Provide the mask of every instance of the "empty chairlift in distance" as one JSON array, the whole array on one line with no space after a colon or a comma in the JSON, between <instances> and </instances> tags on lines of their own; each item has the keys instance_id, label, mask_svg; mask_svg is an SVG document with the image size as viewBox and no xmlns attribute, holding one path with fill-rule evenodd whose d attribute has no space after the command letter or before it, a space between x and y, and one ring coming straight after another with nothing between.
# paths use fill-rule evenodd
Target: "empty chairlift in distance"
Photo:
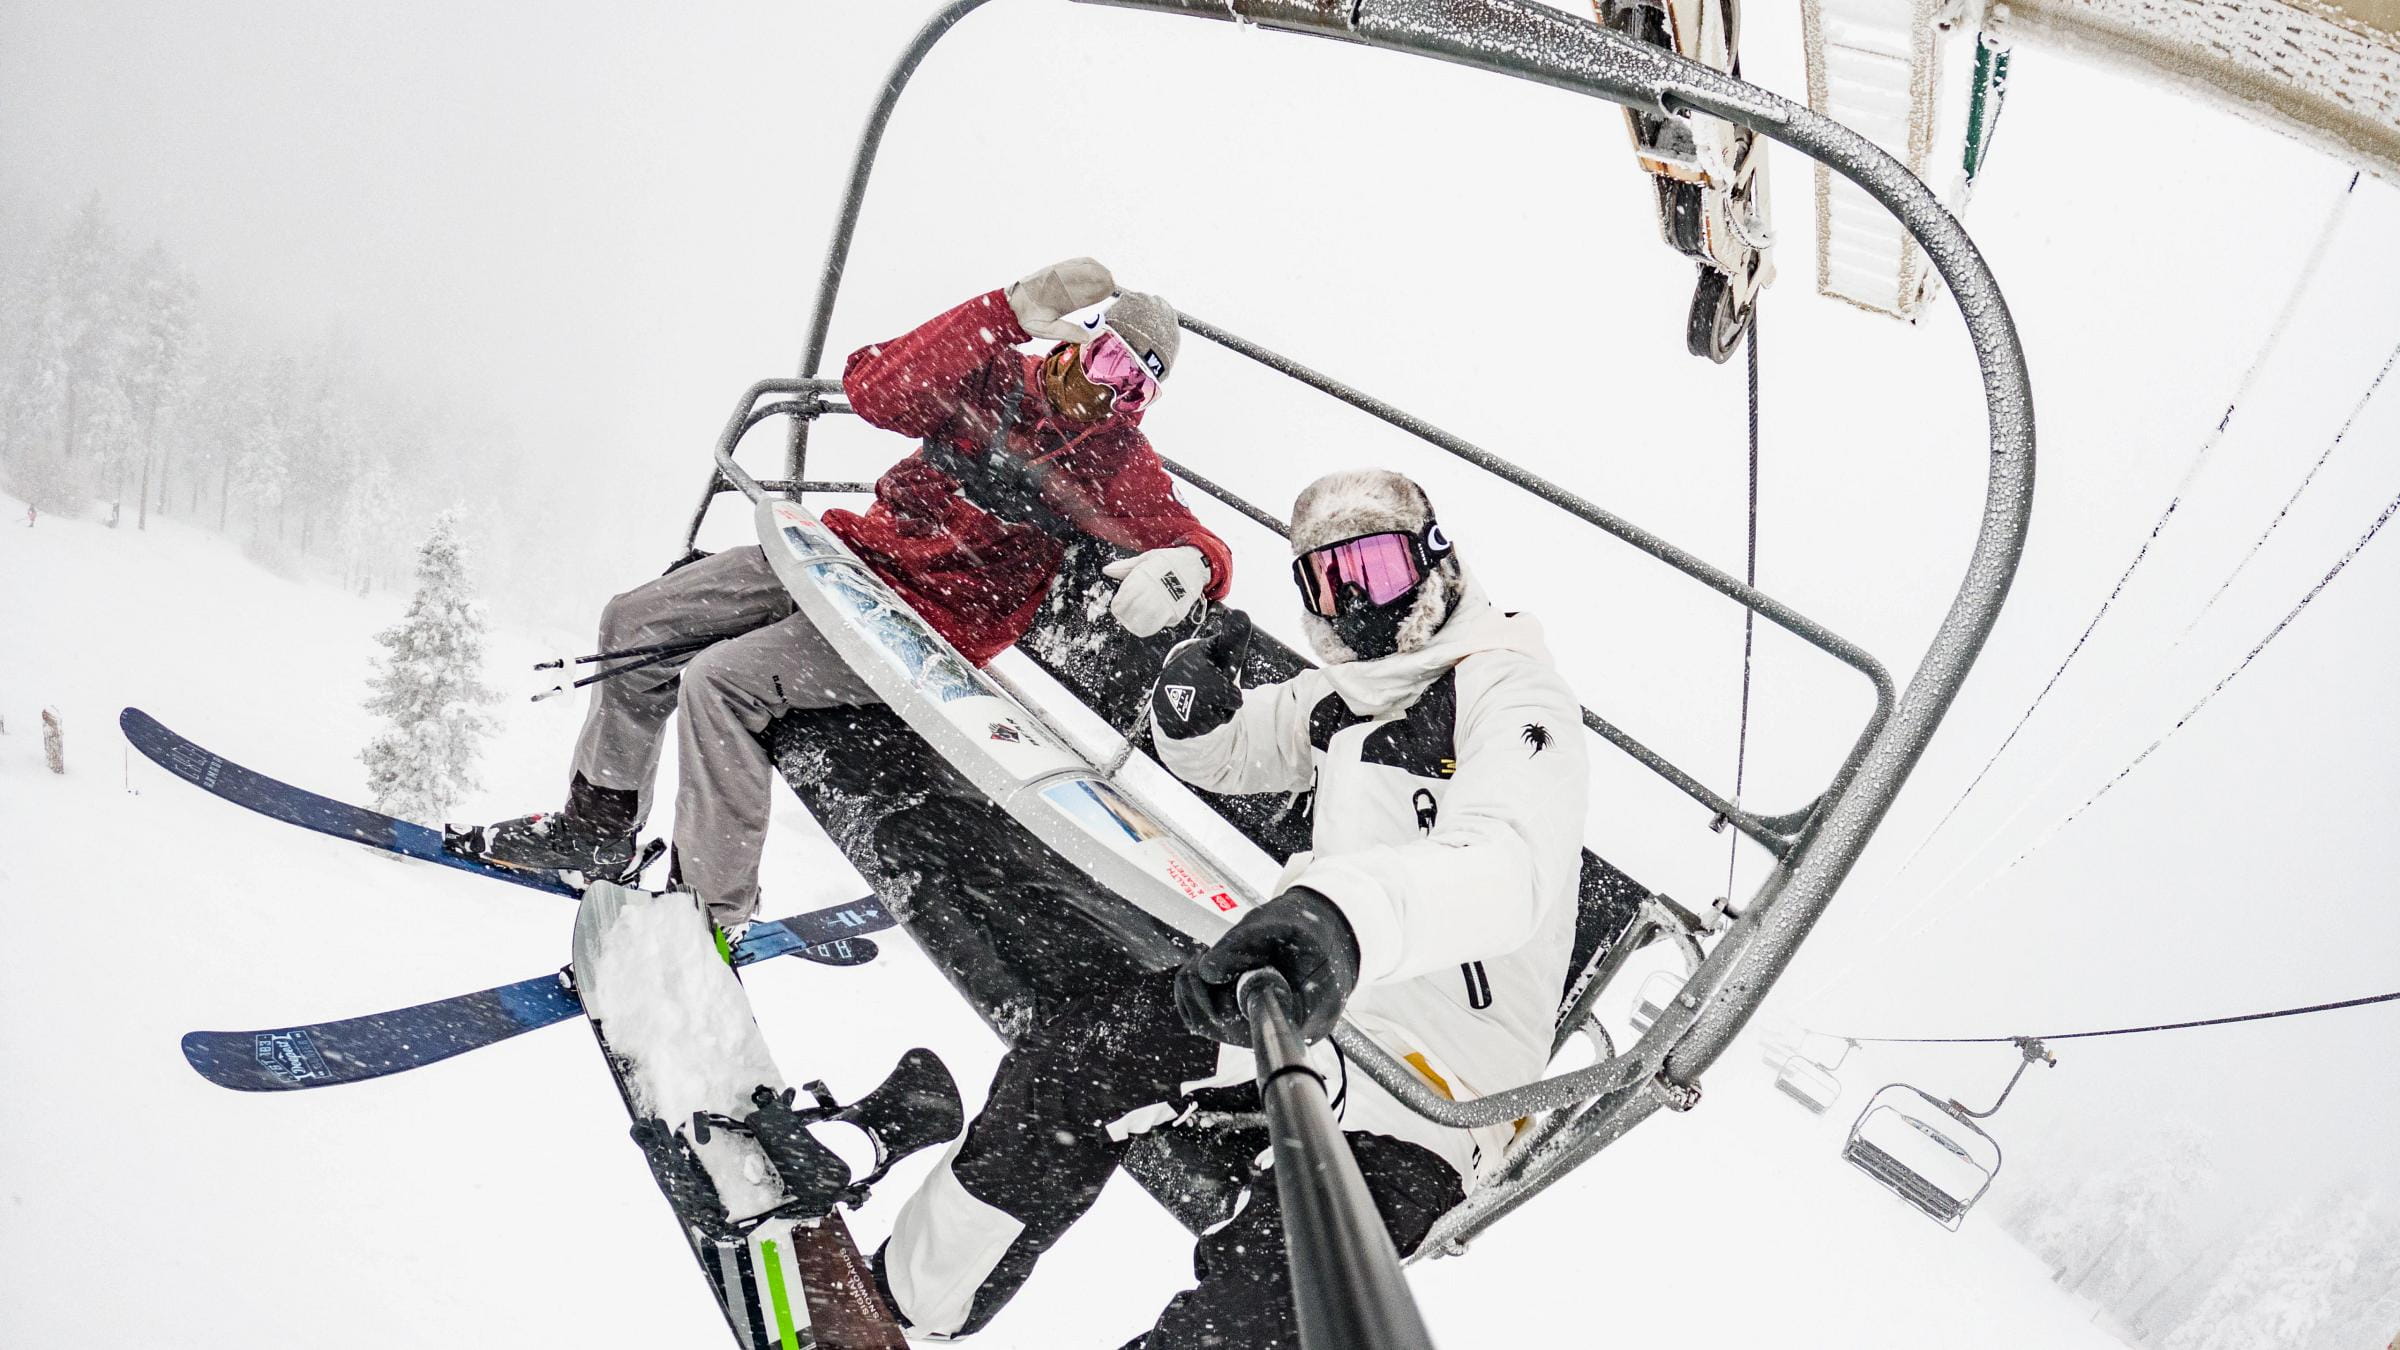
<instances>
[{"instance_id":1,"label":"empty chairlift in distance","mask_svg":"<svg viewBox=\"0 0 2400 1350\"><path fill-rule=\"evenodd\" d=\"M1842 1157L1906 1203L1954 1232L1967 1214L1988 1190L2003 1161L1999 1143L1977 1123L1999 1111L2027 1067L2036 1062L2054 1066L2055 1058L2038 1039L2017 1038L2022 1059L1997 1100L1985 1111L1970 1110L1954 1099L1943 1101L1907 1083L1892 1083L1876 1092L1848 1133Z\"/></svg>"},{"instance_id":2,"label":"empty chairlift in distance","mask_svg":"<svg viewBox=\"0 0 2400 1350\"><path fill-rule=\"evenodd\" d=\"M1778 1090L1799 1103L1813 1114L1824 1114L1839 1098L1841 1087L1836 1074L1858 1043L1845 1037L1840 1052L1830 1064L1816 1060L1803 1049L1795 1049L1770 1060L1770 1066L1776 1070L1775 1084Z\"/></svg>"}]
</instances>

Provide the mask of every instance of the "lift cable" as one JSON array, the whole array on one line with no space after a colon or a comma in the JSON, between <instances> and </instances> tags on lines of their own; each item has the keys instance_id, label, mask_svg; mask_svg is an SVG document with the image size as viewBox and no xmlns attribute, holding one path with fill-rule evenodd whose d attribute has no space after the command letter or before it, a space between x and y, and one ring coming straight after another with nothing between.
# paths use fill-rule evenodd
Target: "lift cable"
<instances>
[{"instance_id":1,"label":"lift cable","mask_svg":"<svg viewBox=\"0 0 2400 1350\"><path fill-rule=\"evenodd\" d=\"M2200 445L2171 494L2168 503L2109 592L2050 677L1952 805L1931 828L1894 875L1899 876L1917 861L1984 781L2055 688L2119 598L2172 519L2227 432L2235 414L2281 340L2326 255L2353 198L2359 176L2356 172L2329 214L2289 294L2240 381L2221 418Z\"/></svg>"},{"instance_id":2,"label":"lift cable","mask_svg":"<svg viewBox=\"0 0 2400 1350\"><path fill-rule=\"evenodd\" d=\"M1992 874L1976 887L1976 892L2007 871L2044 844L2078 814L2103 795L2145 758L2195 714L2220 689L2231 681L2287 624L2331 581L2332 577L2339 574L2376 533L2391 513L2388 509L2367 531L2365 536L2358 541L2343 558L2337 561L2329 571L2292 609L2251 651L2241 664L2196 704L2172 727L2113 779L2046 834L2031 848L2004 867ZM1967 870L1986 848L2009 831L2019 818L2034 805L2042 791L2064 774L2069 766L2062 760L2026 798L2024 803L1997 826L1979 843L1969 850L1947 876L1927 891L1928 895L1944 894L1960 874ZM2381 386L2384 380L2396 365L2400 365L2400 345L2396 345L2372 383L2354 408L2335 439L2336 446L2346 436L2352 423ZM2193 628L2187 627L2184 634L2168 644L2160 653L2161 659L2179 648ZM2219 589L2219 595L2230 584L2234 575L2238 575L2241 569L2247 566L2251 558L2245 557L2234 569ZM2252 550L2253 557L2266 538L2263 534ZM2318 462L2320 466L2333 447L2329 446ZM2120 719L2127 709L2120 704L2120 711L2116 716ZM2288 512L2292 502L2287 501L2284 510ZM2197 626L2198 620L2196 616L2192 625ZM2271 523L2269 529L2270 534L2275 526ZM2299 495L2295 491L2294 500ZM2302 487L2307 487L2304 480Z\"/></svg>"},{"instance_id":3,"label":"lift cable","mask_svg":"<svg viewBox=\"0 0 2400 1350\"><path fill-rule=\"evenodd\" d=\"M2354 405L2337 433L2259 536L2178 638L2178 642L2189 635L2256 557L2318 475L2335 450L2344 442L2358 417L2375 395L2400 359L2400 346L2395 346L2367 389Z\"/></svg>"},{"instance_id":4,"label":"lift cable","mask_svg":"<svg viewBox=\"0 0 2400 1350\"><path fill-rule=\"evenodd\" d=\"M2294 621L2369 544L2400 509L2400 495L2386 505L2362 535L2239 662L2169 728L2132 759L2113 778L1998 873L1993 874L1995 879L2018 866L2140 767L2168 739L2178 732L2242 673Z\"/></svg>"},{"instance_id":5,"label":"lift cable","mask_svg":"<svg viewBox=\"0 0 2400 1350\"><path fill-rule=\"evenodd\" d=\"M1757 577L1759 511L1760 451L1758 312L1754 307L1746 339L1747 355L1748 447L1747 528L1745 584L1755 589ZM1744 631L1741 690L1738 716L1737 757L1731 802L1737 812L1741 806L1745 781L1748 722L1750 716L1756 610L1745 605L1743 621ZM1728 905L1733 895L1738 848L1742 836L1739 831L1730 831L1725 894Z\"/></svg>"},{"instance_id":6,"label":"lift cable","mask_svg":"<svg viewBox=\"0 0 2400 1350\"><path fill-rule=\"evenodd\" d=\"M2239 663L2164 732L2088 798L2011 861L1983 877L1958 903L1965 904L2025 861L2126 778L2238 677L2365 548L2400 509L2400 497L2387 504L2362 535L2248 652ZM2036 795L2028 795L2024 803L1963 858L1940 882L1928 888L1874 940L1818 988L1823 990L1841 984L1865 964L1866 953L1898 938L1912 937L1941 917L1942 910L1930 913L1903 934L1902 925L1935 897L1943 895L1974 860L2035 804ZM2367 392L2370 397L2400 360L2400 346L2396 346ZM2066 771L2063 763L2044 780L2044 787ZM2352 414L2353 420L2364 405L2364 398ZM2341 435L2346 435L2350 424L2345 422Z\"/></svg>"},{"instance_id":7,"label":"lift cable","mask_svg":"<svg viewBox=\"0 0 2400 1350\"><path fill-rule=\"evenodd\" d=\"M2020 1044L2026 1041L2046 1042L2134 1035L2278 1019L2400 1001L2400 990L2343 1000L2275 1010L2159 1024L2025 1036L1958 1037L1837 1037L1858 1044Z\"/></svg>"}]
</instances>

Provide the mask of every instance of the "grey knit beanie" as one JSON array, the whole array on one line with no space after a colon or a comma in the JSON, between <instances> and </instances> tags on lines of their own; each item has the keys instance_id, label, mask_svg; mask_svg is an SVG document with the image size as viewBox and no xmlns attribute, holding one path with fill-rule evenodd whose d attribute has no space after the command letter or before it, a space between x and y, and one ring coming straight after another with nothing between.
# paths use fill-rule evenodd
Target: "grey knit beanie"
<instances>
[{"instance_id":1,"label":"grey knit beanie","mask_svg":"<svg viewBox=\"0 0 2400 1350\"><path fill-rule=\"evenodd\" d=\"M1154 378L1165 381L1174 366L1179 348L1180 332L1177 312L1160 297L1149 293L1125 291L1102 316L1105 327L1116 332L1149 369Z\"/></svg>"}]
</instances>

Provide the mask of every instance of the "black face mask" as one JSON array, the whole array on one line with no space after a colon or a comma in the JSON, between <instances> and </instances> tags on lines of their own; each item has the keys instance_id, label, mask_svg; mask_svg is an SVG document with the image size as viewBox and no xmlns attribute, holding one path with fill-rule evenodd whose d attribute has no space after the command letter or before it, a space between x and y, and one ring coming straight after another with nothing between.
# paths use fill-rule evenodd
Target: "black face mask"
<instances>
[{"instance_id":1,"label":"black face mask","mask_svg":"<svg viewBox=\"0 0 2400 1350\"><path fill-rule=\"evenodd\" d=\"M1427 581L1436 579L1432 573L1412 588L1383 606L1370 605L1362 588L1345 584L1338 593L1338 613L1326 620L1336 636L1359 660L1374 660L1397 653L1400 628L1413 608Z\"/></svg>"}]
</instances>

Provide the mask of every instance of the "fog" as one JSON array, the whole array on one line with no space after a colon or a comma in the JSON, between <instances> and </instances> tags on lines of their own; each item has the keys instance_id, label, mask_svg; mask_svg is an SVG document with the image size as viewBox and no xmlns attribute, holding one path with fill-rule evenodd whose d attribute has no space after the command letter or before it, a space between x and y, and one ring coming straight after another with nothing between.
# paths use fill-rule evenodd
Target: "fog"
<instances>
[{"instance_id":1,"label":"fog","mask_svg":"<svg viewBox=\"0 0 2400 1350\"><path fill-rule=\"evenodd\" d=\"M2391 697L2400 541L2372 545L2202 712L2071 825L2057 824L2211 689L2360 536L2400 485L2400 389L2359 402L2400 338L2400 192L2263 129L2059 54L2024 49L1989 175L1968 215L2025 332L2043 438L2034 534L2014 599L1949 725L1761 1023L1860 1036L2013 1035L2204 1017L2383 992L2400 966L2400 901L2383 845L2400 802L2400 709ZM885 70L929 5L119 4L82 1L0 8L0 243L21 260L95 192L131 240L164 242L234 323L302 345L337 331L373 378L479 428L491 465L446 486L500 517L498 597L511 611L571 625L676 555L717 426L752 379L792 373L852 142ZM1328 44L1077 5L1009 0L969 19L931 61L893 125L833 329L829 359L1060 256L1094 253L1134 285L1393 399L1739 572L1744 523L1743 374L1680 351L1690 267L1661 244L1616 111L1557 93ZM1762 584L1875 652L1904 681L1957 584L1982 496L1982 411L1970 351L1951 313L1908 328L1812 294L1809 166L1787 152L1772 161L1782 248L1762 323ZM1381 460L1422 476L1486 583L1537 608L1585 701L1720 787L1731 784L1740 645L1738 611L1391 432L1188 338L1183 371L1147 427L1163 449L1278 510L1319 470ZM2385 1007L2239 1028L2059 1045L2060 1068L2033 1071L1994 1128L2013 1142L2011 1181L2109 1169L2180 1131L2206 1139L2213 1239L2285 1199L2349 1187L2400 1195L2400 1086L2390 1067L2400 1011ZM1762 634L1748 801L1787 810L1819 789L1868 707L1856 680L1774 633ZM1592 847L1689 904L1722 891L1726 852L1701 810L1612 762L1596 795ZM2108 595L2255 361L2261 370L2157 549L2058 691L1963 810L1914 857ZM1879 1048L1851 1060L1853 1093L1901 1076L1980 1106L2014 1062L2004 1049ZM1235 600L1292 632L1276 541L1205 505L1245 561ZM2355 420L2299 508L2188 640L2178 635L2347 418ZM1750 78L1801 97L1797 19L1762 4L1748 32ZM867 477L905 448L887 435L829 426L813 471ZM2335 211L2325 263L2264 358L2262 345ZM720 511L708 539L740 542L740 513ZM1737 895L1764 873L1746 850Z\"/></svg>"}]
</instances>

